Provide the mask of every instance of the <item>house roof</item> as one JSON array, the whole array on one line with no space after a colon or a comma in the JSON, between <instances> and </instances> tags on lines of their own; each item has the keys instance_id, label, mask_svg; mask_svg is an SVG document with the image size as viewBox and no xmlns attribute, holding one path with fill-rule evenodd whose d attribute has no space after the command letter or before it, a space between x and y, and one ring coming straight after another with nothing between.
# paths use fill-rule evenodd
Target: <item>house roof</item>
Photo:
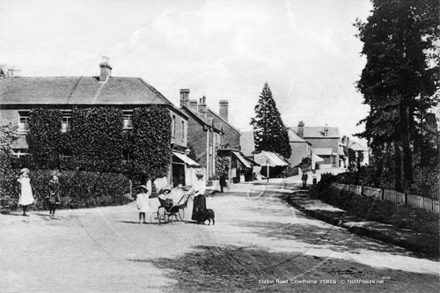
<instances>
[{"instance_id":1,"label":"house roof","mask_svg":"<svg viewBox=\"0 0 440 293\"><path fill-rule=\"evenodd\" d=\"M318 127L305 126L304 129L304 133L303 138L307 140L307 138L339 138L340 136L339 131L337 127L327 127L328 129L328 134L326 137L324 132L325 126L316 126ZM298 127L289 127L297 134L298 134Z\"/></svg>"},{"instance_id":2,"label":"house roof","mask_svg":"<svg viewBox=\"0 0 440 293\"><path fill-rule=\"evenodd\" d=\"M161 104L171 104L168 100L153 87L140 78L124 77L109 77L108 82L99 82L98 78L94 77L17 77L0 80L0 96L2 105L22 105L33 104L44 105L48 104L77 105L124 105Z\"/></svg>"},{"instance_id":3,"label":"house roof","mask_svg":"<svg viewBox=\"0 0 440 293\"><path fill-rule=\"evenodd\" d=\"M352 142L349 146L348 148L353 150L356 151L366 151L366 149L358 143L356 142Z\"/></svg>"},{"instance_id":4,"label":"house roof","mask_svg":"<svg viewBox=\"0 0 440 293\"><path fill-rule=\"evenodd\" d=\"M241 134L241 132L226 120L221 117L220 116L220 115L213 111L212 111L208 106L206 110L219 119L225 124L229 125L232 128L237 132L240 134Z\"/></svg>"},{"instance_id":5,"label":"house roof","mask_svg":"<svg viewBox=\"0 0 440 293\"><path fill-rule=\"evenodd\" d=\"M185 105L183 105L182 108L182 110L187 111L185 112L191 115L191 117L192 117L199 121L202 124L206 125L210 127L212 126L212 121L211 121L203 116L200 112L196 111Z\"/></svg>"},{"instance_id":6,"label":"house roof","mask_svg":"<svg viewBox=\"0 0 440 293\"><path fill-rule=\"evenodd\" d=\"M333 153L333 149L331 148L312 148L312 152L317 155L320 156L331 156Z\"/></svg>"},{"instance_id":7,"label":"house roof","mask_svg":"<svg viewBox=\"0 0 440 293\"><path fill-rule=\"evenodd\" d=\"M287 128L288 132L289 140L289 142L294 143L307 143L311 145L312 144L308 142L299 136L295 131L290 128Z\"/></svg>"}]
</instances>

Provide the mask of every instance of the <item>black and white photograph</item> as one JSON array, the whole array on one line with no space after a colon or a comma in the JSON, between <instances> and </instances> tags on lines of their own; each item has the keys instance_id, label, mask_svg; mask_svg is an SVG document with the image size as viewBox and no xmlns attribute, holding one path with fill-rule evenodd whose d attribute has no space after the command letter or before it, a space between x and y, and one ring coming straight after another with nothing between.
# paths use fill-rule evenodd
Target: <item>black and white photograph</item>
<instances>
[{"instance_id":1,"label":"black and white photograph","mask_svg":"<svg viewBox=\"0 0 440 293\"><path fill-rule=\"evenodd\" d=\"M0 0L0 293L91 292L185 292L439 292L440 288L440 1L434 0L18 0Z\"/></svg>"}]
</instances>

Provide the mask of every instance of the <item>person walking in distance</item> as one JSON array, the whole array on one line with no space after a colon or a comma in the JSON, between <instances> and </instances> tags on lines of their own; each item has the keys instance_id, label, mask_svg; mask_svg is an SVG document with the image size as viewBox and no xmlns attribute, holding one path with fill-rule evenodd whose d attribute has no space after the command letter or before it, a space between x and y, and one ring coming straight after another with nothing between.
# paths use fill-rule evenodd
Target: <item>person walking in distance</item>
<instances>
[{"instance_id":1,"label":"person walking in distance","mask_svg":"<svg viewBox=\"0 0 440 293\"><path fill-rule=\"evenodd\" d=\"M312 170L312 179L313 185L314 187L317 183L317 179L316 170Z\"/></svg>"},{"instance_id":2,"label":"person walking in distance","mask_svg":"<svg viewBox=\"0 0 440 293\"><path fill-rule=\"evenodd\" d=\"M303 188L306 188L308 176L306 172L304 171L303 170L302 178Z\"/></svg>"},{"instance_id":3,"label":"person walking in distance","mask_svg":"<svg viewBox=\"0 0 440 293\"><path fill-rule=\"evenodd\" d=\"M56 206L60 204L60 184L57 176L53 175L52 179L49 182L49 196L47 197L50 215L50 216L54 217L55 215Z\"/></svg>"},{"instance_id":4,"label":"person walking in distance","mask_svg":"<svg viewBox=\"0 0 440 293\"><path fill-rule=\"evenodd\" d=\"M30 182L29 174L30 172L28 168L24 168L20 170L20 176L17 180L19 183L19 203L22 207L23 212L23 216L29 216L25 213L28 209L29 205L30 205L34 203L34 199L32 189Z\"/></svg>"}]
</instances>

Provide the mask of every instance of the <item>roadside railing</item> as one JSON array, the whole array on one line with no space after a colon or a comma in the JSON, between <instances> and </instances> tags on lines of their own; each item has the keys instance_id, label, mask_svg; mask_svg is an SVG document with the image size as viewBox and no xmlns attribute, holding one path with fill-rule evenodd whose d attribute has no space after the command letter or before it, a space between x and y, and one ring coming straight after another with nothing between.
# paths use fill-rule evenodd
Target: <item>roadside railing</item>
<instances>
[{"instance_id":1,"label":"roadside railing","mask_svg":"<svg viewBox=\"0 0 440 293\"><path fill-rule=\"evenodd\" d=\"M369 197L373 197L378 200L383 200L390 201L397 204L404 205L409 205L418 208L424 209L436 213L440 213L439 200L435 200L428 198L412 194L399 192L394 190L370 187L368 186L350 185L338 183L332 183L332 186L340 190L347 190L359 195L361 195Z\"/></svg>"}]
</instances>

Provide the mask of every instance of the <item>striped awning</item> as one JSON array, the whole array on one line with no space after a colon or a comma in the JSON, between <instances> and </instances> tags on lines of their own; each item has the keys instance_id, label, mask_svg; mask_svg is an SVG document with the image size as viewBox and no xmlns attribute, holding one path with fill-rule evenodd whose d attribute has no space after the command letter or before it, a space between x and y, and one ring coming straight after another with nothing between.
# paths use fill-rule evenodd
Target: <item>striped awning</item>
<instances>
[{"instance_id":1,"label":"striped awning","mask_svg":"<svg viewBox=\"0 0 440 293\"><path fill-rule=\"evenodd\" d=\"M184 154L179 153L175 152L173 152L173 156L174 155L189 166L200 167L200 165L196 162Z\"/></svg>"},{"instance_id":2,"label":"striped awning","mask_svg":"<svg viewBox=\"0 0 440 293\"><path fill-rule=\"evenodd\" d=\"M252 168L248 161L244 158L243 157L239 152L232 152L243 165L247 168Z\"/></svg>"}]
</instances>

